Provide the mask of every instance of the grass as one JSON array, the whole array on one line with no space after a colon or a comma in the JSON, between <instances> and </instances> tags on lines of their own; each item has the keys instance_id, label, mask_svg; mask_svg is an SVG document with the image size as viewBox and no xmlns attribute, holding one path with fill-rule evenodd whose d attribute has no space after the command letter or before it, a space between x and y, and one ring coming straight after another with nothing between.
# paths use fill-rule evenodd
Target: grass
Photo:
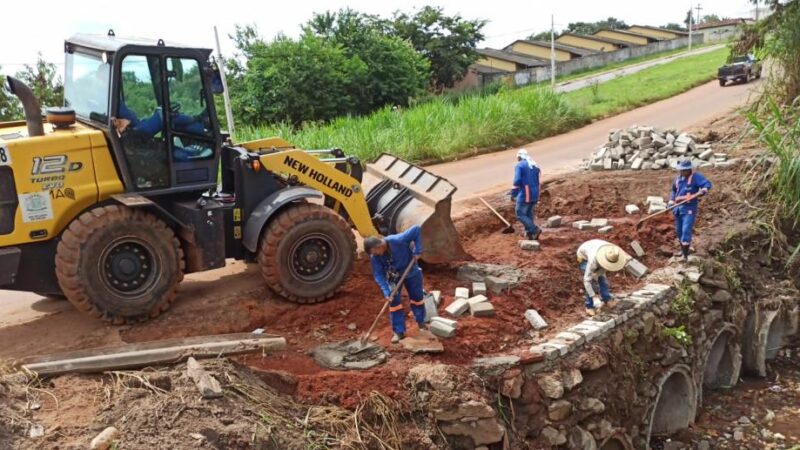
<instances>
[{"instance_id":1,"label":"grass","mask_svg":"<svg viewBox=\"0 0 800 450\"><path fill-rule=\"evenodd\" d=\"M653 67L597 85L595 88L589 87L564 94L569 104L585 111L593 119L606 117L676 95L715 78L718 67L724 64L729 52L727 47L702 54L686 57L670 63Z\"/></svg>"},{"instance_id":2,"label":"grass","mask_svg":"<svg viewBox=\"0 0 800 450\"><path fill-rule=\"evenodd\" d=\"M678 48L680 49L671 50L643 56L632 58L626 60L605 65L600 67L573 72L569 74L561 76L557 74L556 79L557 83L575 80L634 65L675 55L686 52L687 48ZM702 48L718 44L712 43L710 44L704 44L693 47L693 51Z\"/></svg>"},{"instance_id":3,"label":"grass","mask_svg":"<svg viewBox=\"0 0 800 450\"><path fill-rule=\"evenodd\" d=\"M721 49L704 54L687 57L671 63L650 68L594 86L563 94L555 94L541 86L531 86L515 89L503 89L495 95L467 97L455 103L444 99L431 101L397 112L385 108L365 117L343 117L326 124L313 123L297 128L285 124L237 129L237 141L243 141L261 137L280 136L302 148L322 148L339 147L363 160L370 160L382 152L388 152L412 161L442 161L468 156L482 151L516 145L575 129L594 119L602 118L678 94L714 78L718 67L724 63L729 50Z\"/></svg>"}]
</instances>

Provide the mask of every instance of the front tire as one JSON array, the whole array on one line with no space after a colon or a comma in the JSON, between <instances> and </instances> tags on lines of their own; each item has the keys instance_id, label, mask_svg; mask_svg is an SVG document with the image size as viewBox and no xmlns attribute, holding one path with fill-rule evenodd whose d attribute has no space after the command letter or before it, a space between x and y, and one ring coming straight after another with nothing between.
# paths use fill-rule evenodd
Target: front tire
<instances>
[{"instance_id":1,"label":"front tire","mask_svg":"<svg viewBox=\"0 0 800 450\"><path fill-rule=\"evenodd\" d=\"M56 253L56 273L59 284L67 299L78 309L115 324L138 322L153 318L165 311L175 299L178 284L182 281L184 268L183 253L179 242L172 230L156 217L142 211L116 205L94 208L78 217L63 234Z\"/></svg>"},{"instance_id":2,"label":"front tire","mask_svg":"<svg viewBox=\"0 0 800 450\"><path fill-rule=\"evenodd\" d=\"M302 203L289 206L280 212L267 226L262 236L259 258L262 274L268 286L275 292L290 301L298 303L318 303L332 297L350 273L356 253L355 239L349 226L343 218L330 209L319 205Z\"/></svg>"},{"instance_id":3,"label":"front tire","mask_svg":"<svg viewBox=\"0 0 800 450\"><path fill-rule=\"evenodd\" d=\"M719 80L719 85L722 87L724 87L726 84L725 80Z\"/></svg>"}]
</instances>

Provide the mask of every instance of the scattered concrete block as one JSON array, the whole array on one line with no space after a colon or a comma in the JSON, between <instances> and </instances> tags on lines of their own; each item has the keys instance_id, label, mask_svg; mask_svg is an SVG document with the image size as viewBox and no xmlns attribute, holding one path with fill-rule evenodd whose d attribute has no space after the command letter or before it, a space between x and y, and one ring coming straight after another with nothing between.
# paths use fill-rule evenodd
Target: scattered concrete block
<instances>
[{"instance_id":1,"label":"scattered concrete block","mask_svg":"<svg viewBox=\"0 0 800 450\"><path fill-rule=\"evenodd\" d=\"M458 297L444 310L453 317L458 317L465 313L469 309L469 305L466 299Z\"/></svg>"},{"instance_id":2,"label":"scattered concrete block","mask_svg":"<svg viewBox=\"0 0 800 450\"><path fill-rule=\"evenodd\" d=\"M632 258L625 266L625 270L632 275L638 278L642 278L647 272L647 267L637 260Z\"/></svg>"},{"instance_id":3,"label":"scattered concrete block","mask_svg":"<svg viewBox=\"0 0 800 450\"><path fill-rule=\"evenodd\" d=\"M549 218L548 218L546 222L545 226L549 228L554 228L558 227L562 225L562 217L560 216L553 216Z\"/></svg>"},{"instance_id":4,"label":"scattered concrete block","mask_svg":"<svg viewBox=\"0 0 800 450\"><path fill-rule=\"evenodd\" d=\"M532 240L521 240L517 242L519 246L522 250L531 251L536 251L540 249L540 245L538 241Z\"/></svg>"},{"instance_id":5,"label":"scattered concrete block","mask_svg":"<svg viewBox=\"0 0 800 450\"><path fill-rule=\"evenodd\" d=\"M591 230L596 229L596 227L590 223L582 223L584 224L580 224L577 228L582 231L587 230Z\"/></svg>"},{"instance_id":6,"label":"scattered concrete block","mask_svg":"<svg viewBox=\"0 0 800 450\"><path fill-rule=\"evenodd\" d=\"M581 229L580 226L585 224L589 224L589 221L583 220L578 220L580 221L576 221L572 222L572 227L576 229Z\"/></svg>"},{"instance_id":7,"label":"scattered concrete block","mask_svg":"<svg viewBox=\"0 0 800 450\"><path fill-rule=\"evenodd\" d=\"M435 300L433 294L429 293L423 298L425 310L425 318L427 322L430 322L433 318L438 316L438 304Z\"/></svg>"},{"instance_id":8,"label":"scattered concrete block","mask_svg":"<svg viewBox=\"0 0 800 450\"><path fill-rule=\"evenodd\" d=\"M585 343L585 339L581 335L565 331L562 331L555 336L555 339L562 341L568 344L571 349L576 348L580 346Z\"/></svg>"},{"instance_id":9,"label":"scattered concrete block","mask_svg":"<svg viewBox=\"0 0 800 450\"><path fill-rule=\"evenodd\" d=\"M439 290L433 290L435 291L430 291L430 293L433 297L434 302L438 308L441 302L441 291Z\"/></svg>"},{"instance_id":10,"label":"scattered concrete block","mask_svg":"<svg viewBox=\"0 0 800 450\"><path fill-rule=\"evenodd\" d=\"M534 330L538 330L546 328L548 326L547 322L543 319L537 311L533 309L526 310L524 315L534 329Z\"/></svg>"},{"instance_id":11,"label":"scattered concrete block","mask_svg":"<svg viewBox=\"0 0 800 450\"><path fill-rule=\"evenodd\" d=\"M613 160L609 157L608 157L603 160L603 166L604 170L611 170L612 168Z\"/></svg>"},{"instance_id":12,"label":"scattered concrete block","mask_svg":"<svg viewBox=\"0 0 800 450\"><path fill-rule=\"evenodd\" d=\"M459 327L457 325L457 321L439 316L433 318L431 322L441 322L451 327L455 328Z\"/></svg>"},{"instance_id":13,"label":"scattered concrete block","mask_svg":"<svg viewBox=\"0 0 800 450\"><path fill-rule=\"evenodd\" d=\"M494 307L491 303L487 302L483 302L470 306L472 316L477 317L489 317L495 315L495 311Z\"/></svg>"},{"instance_id":14,"label":"scattered concrete block","mask_svg":"<svg viewBox=\"0 0 800 450\"><path fill-rule=\"evenodd\" d=\"M630 245L634 252L637 257L641 257L645 256L645 252L641 245L638 241L635 240L630 243Z\"/></svg>"},{"instance_id":15,"label":"scattered concrete block","mask_svg":"<svg viewBox=\"0 0 800 450\"><path fill-rule=\"evenodd\" d=\"M592 218L590 222L590 224L594 227L599 228L607 226L609 222L608 219L604 218Z\"/></svg>"},{"instance_id":16,"label":"scattered concrete block","mask_svg":"<svg viewBox=\"0 0 800 450\"><path fill-rule=\"evenodd\" d=\"M609 233L613 230L613 226L606 226L598 229L598 232L602 234L606 234Z\"/></svg>"},{"instance_id":17,"label":"scattered concrete block","mask_svg":"<svg viewBox=\"0 0 800 450\"><path fill-rule=\"evenodd\" d=\"M473 295L486 295L487 290L486 285L484 282L473 282L472 287L472 291Z\"/></svg>"},{"instance_id":18,"label":"scattered concrete block","mask_svg":"<svg viewBox=\"0 0 800 450\"><path fill-rule=\"evenodd\" d=\"M194 357L188 357L186 370L189 378L193 380L198 390L204 399L210 399L222 397L223 393L220 383L211 374L204 370L200 363L196 361Z\"/></svg>"},{"instance_id":19,"label":"scattered concrete block","mask_svg":"<svg viewBox=\"0 0 800 450\"><path fill-rule=\"evenodd\" d=\"M633 161L631 167L632 170L639 170L641 169L644 162L644 158L640 157L636 157Z\"/></svg>"},{"instance_id":20,"label":"scattered concrete block","mask_svg":"<svg viewBox=\"0 0 800 450\"><path fill-rule=\"evenodd\" d=\"M646 205L657 204L664 204L665 202L662 196L647 196L647 198L645 202Z\"/></svg>"},{"instance_id":21,"label":"scattered concrete block","mask_svg":"<svg viewBox=\"0 0 800 450\"><path fill-rule=\"evenodd\" d=\"M637 205L633 204L628 204L630 205L626 205L625 210L627 214L638 214L640 213L640 209Z\"/></svg>"},{"instance_id":22,"label":"scattered concrete block","mask_svg":"<svg viewBox=\"0 0 800 450\"><path fill-rule=\"evenodd\" d=\"M474 305L479 303L488 302L488 298L484 295L477 295L467 299L467 303L472 307Z\"/></svg>"},{"instance_id":23,"label":"scattered concrete block","mask_svg":"<svg viewBox=\"0 0 800 450\"><path fill-rule=\"evenodd\" d=\"M657 212L663 211L667 208L665 204L651 204L648 209L648 214L653 214Z\"/></svg>"},{"instance_id":24,"label":"scattered concrete block","mask_svg":"<svg viewBox=\"0 0 800 450\"><path fill-rule=\"evenodd\" d=\"M709 160L712 156L714 152L710 149L704 151L698 155L698 158L702 160Z\"/></svg>"},{"instance_id":25,"label":"scattered concrete block","mask_svg":"<svg viewBox=\"0 0 800 450\"><path fill-rule=\"evenodd\" d=\"M464 287L457 287L455 290L455 298L461 298L465 299L469 298L469 289Z\"/></svg>"},{"instance_id":26,"label":"scattered concrete block","mask_svg":"<svg viewBox=\"0 0 800 450\"><path fill-rule=\"evenodd\" d=\"M445 323L441 321L436 320L431 322L429 328L430 332L435 335L440 337L449 338L455 336L456 328Z\"/></svg>"}]
</instances>

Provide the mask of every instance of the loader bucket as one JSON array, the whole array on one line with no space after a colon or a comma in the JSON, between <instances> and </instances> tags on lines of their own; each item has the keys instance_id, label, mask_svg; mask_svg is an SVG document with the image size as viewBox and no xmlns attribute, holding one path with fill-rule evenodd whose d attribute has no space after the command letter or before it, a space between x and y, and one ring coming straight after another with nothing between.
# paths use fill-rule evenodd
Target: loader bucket
<instances>
[{"instance_id":1,"label":"loader bucket","mask_svg":"<svg viewBox=\"0 0 800 450\"><path fill-rule=\"evenodd\" d=\"M394 156L384 153L374 162L367 165L366 171L381 181L367 193L367 202L369 210L380 233L384 236L401 232L415 225L421 226L423 251L422 260L431 263L441 263L472 259L464 250L450 215L452 197L457 188L445 179Z\"/></svg>"}]
</instances>

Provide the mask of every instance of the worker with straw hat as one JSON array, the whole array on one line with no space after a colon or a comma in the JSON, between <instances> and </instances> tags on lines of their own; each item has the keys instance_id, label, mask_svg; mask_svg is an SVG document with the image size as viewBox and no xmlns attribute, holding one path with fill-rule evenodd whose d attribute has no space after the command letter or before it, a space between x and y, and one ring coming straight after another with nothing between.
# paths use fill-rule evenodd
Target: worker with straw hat
<instances>
[{"instance_id":1,"label":"worker with straw hat","mask_svg":"<svg viewBox=\"0 0 800 450\"><path fill-rule=\"evenodd\" d=\"M631 257L616 245L599 239L594 239L583 243L577 250L577 257L580 270L584 273L583 280L585 291L584 305L589 316L594 316L596 312L594 303L598 295L604 306L613 306L616 302L610 294L610 287L605 272L615 272L623 269Z\"/></svg>"}]
</instances>

